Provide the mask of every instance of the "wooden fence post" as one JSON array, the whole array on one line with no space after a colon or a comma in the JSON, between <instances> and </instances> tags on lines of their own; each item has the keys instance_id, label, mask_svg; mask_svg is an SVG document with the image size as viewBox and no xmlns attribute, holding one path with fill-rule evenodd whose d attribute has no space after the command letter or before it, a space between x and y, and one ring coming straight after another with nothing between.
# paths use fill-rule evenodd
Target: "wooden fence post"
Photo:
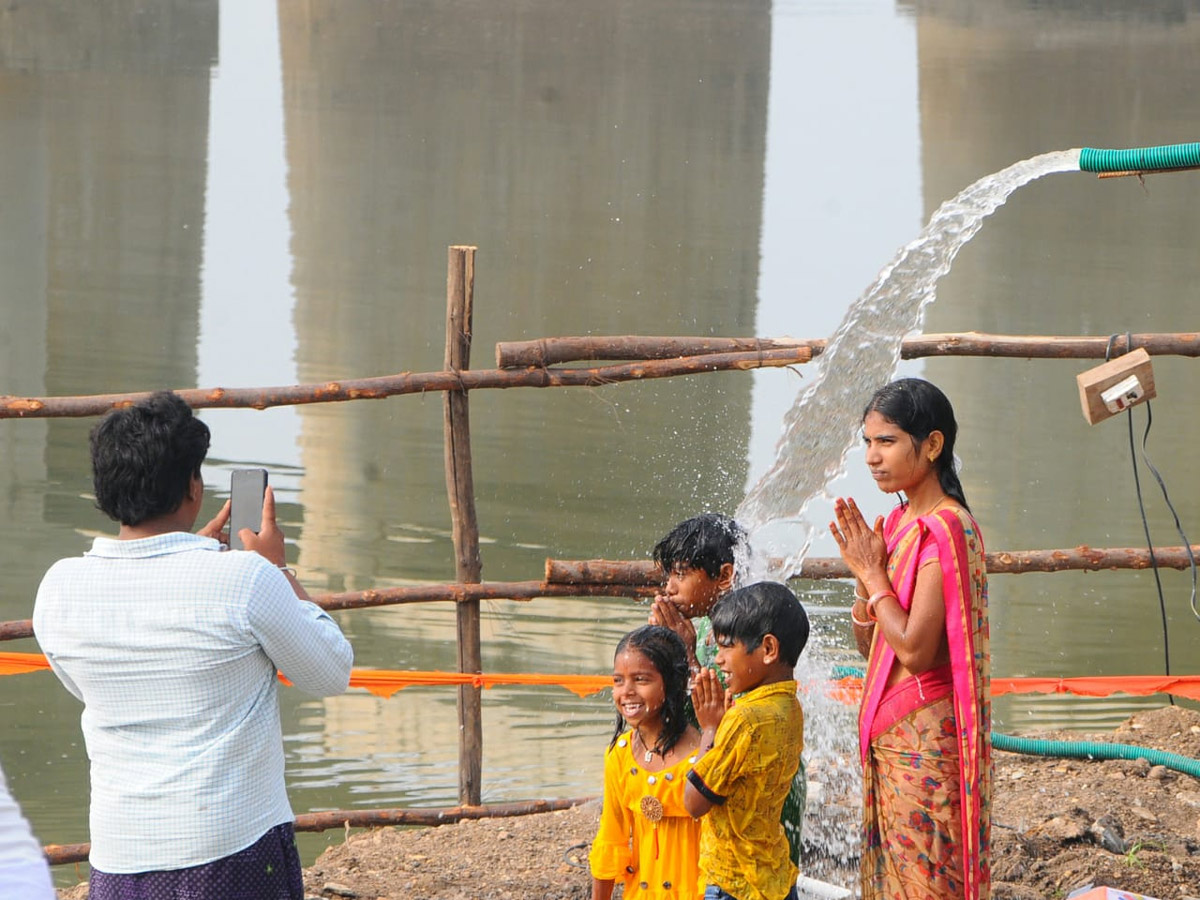
<instances>
[{"instance_id":1,"label":"wooden fence post","mask_svg":"<svg viewBox=\"0 0 1200 900\"><path fill-rule=\"evenodd\" d=\"M481 580L481 563L472 474L468 393L462 390L446 391L444 405L444 458L458 582L478 584ZM475 246L450 246L448 256L445 370L460 371L469 368L471 339ZM459 800L461 804L475 806L481 803L482 733L481 688L462 684L458 689L459 753ZM456 605L458 672L482 674L480 614L480 600L463 600Z\"/></svg>"}]
</instances>

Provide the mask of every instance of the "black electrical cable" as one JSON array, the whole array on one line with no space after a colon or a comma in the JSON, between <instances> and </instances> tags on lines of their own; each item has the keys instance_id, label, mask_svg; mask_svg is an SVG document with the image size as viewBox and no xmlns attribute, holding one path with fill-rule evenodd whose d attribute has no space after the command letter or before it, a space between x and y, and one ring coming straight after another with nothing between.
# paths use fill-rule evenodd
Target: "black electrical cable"
<instances>
[{"instance_id":1,"label":"black electrical cable","mask_svg":"<svg viewBox=\"0 0 1200 900\"><path fill-rule=\"evenodd\" d=\"M1158 594L1163 638L1165 673L1170 676L1169 640L1166 607L1159 569L1150 532L1141 490L1133 428L1133 410L1131 406L1127 411L1127 418L1131 461L1138 504ZM1146 400L1147 422L1142 441L1142 459L1159 484L1164 500L1171 512L1190 564L1192 580L1190 606L1194 616L1200 621L1200 612L1197 608L1197 566L1190 542L1184 532L1176 510L1171 502L1164 480L1150 459L1147 451L1148 437L1152 424L1152 412L1150 402ZM1118 335L1114 334L1109 339L1105 355L1106 361L1111 358L1111 351ZM1126 353L1132 350L1131 335L1126 332ZM1174 705L1173 695L1168 694L1169 702Z\"/></svg>"},{"instance_id":2,"label":"black electrical cable","mask_svg":"<svg viewBox=\"0 0 1200 900\"><path fill-rule=\"evenodd\" d=\"M1134 439L1132 407L1127 410L1129 441L1136 494L1158 595L1160 610L1163 639L1165 675L1171 675L1166 607L1159 569L1149 528L1140 483ZM1149 416L1149 401L1146 401L1148 411L1147 432L1148 434L1151 420ZM1168 694L1171 704L1174 705L1173 697Z\"/></svg>"},{"instance_id":3,"label":"black electrical cable","mask_svg":"<svg viewBox=\"0 0 1200 900\"><path fill-rule=\"evenodd\" d=\"M1197 563L1190 543L1183 529L1177 512L1170 499L1164 480L1149 458L1147 450L1147 441L1152 419L1150 405L1147 400L1147 423L1142 442L1142 451L1143 461L1154 476L1159 486L1165 502L1173 517L1174 524L1181 541L1190 564L1191 578L1191 586L1190 607L1194 617L1200 622L1200 610L1197 606Z\"/></svg>"}]
</instances>

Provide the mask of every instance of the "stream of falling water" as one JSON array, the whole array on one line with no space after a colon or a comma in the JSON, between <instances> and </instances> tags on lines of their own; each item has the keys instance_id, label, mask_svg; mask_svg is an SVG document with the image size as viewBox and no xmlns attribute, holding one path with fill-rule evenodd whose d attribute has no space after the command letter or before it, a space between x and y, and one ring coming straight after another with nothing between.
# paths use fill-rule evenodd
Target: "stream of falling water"
<instances>
[{"instance_id":1,"label":"stream of falling water","mask_svg":"<svg viewBox=\"0 0 1200 900\"><path fill-rule=\"evenodd\" d=\"M748 531L755 556L737 567L743 582L764 579L783 581L798 573L813 538L815 524L804 519L812 499L828 497L827 486L844 473L846 458L859 435L861 411L872 393L894 376L903 337L919 329L925 307L935 299L937 282L949 271L955 255L976 234L985 218L999 208L1016 189L1044 175L1079 170L1079 149L1043 154L1014 164L974 183L938 208L917 238L903 248L850 308L819 359L816 374L788 411L773 465L748 492L735 515ZM797 669L805 715L805 758L812 790L804 825L805 875L845 883L858 855L861 814L861 775L858 761L856 711L812 686L826 684L832 677L832 664L820 645L819 632L816 628ZM781 558L755 542L768 525L785 522L794 541Z\"/></svg>"}]
</instances>

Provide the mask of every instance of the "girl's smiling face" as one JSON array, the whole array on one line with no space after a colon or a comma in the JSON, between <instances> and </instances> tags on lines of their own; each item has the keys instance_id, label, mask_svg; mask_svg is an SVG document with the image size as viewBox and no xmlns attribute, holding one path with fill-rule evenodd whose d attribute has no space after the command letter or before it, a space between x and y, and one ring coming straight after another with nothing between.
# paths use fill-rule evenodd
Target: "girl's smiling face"
<instances>
[{"instance_id":1,"label":"girl's smiling face","mask_svg":"<svg viewBox=\"0 0 1200 900\"><path fill-rule=\"evenodd\" d=\"M613 699L619 713L628 725L635 728L642 724L658 722L665 700L665 688L662 676L645 655L637 649L627 648L615 656L613 674Z\"/></svg>"}]
</instances>

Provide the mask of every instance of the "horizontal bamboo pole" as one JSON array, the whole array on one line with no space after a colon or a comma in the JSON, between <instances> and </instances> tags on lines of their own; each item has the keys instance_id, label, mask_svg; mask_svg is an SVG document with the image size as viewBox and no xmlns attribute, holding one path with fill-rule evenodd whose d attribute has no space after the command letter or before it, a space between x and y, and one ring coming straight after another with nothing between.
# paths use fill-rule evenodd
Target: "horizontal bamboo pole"
<instances>
[{"instance_id":1,"label":"horizontal bamboo pole","mask_svg":"<svg viewBox=\"0 0 1200 900\"><path fill-rule=\"evenodd\" d=\"M814 357L824 352L828 341L821 339L787 339L613 336L547 338L538 340L496 343L497 366L501 369L555 365L568 362L598 360L663 359L712 353L781 351L789 348L809 350ZM1200 356L1200 333L1135 333L1129 342L1123 333L1111 341L1108 336L1020 336L967 332L919 335L906 338L901 342L902 358L937 356L980 356L1022 358L1088 358L1103 359L1108 355L1121 355L1139 346L1152 355Z\"/></svg>"},{"instance_id":2,"label":"horizontal bamboo pole","mask_svg":"<svg viewBox=\"0 0 1200 900\"><path fill-rule=\"evenodd\" d=\"M638 336L613 336L554 337L527 341L501 342L496 343L496 365L501 369L556 365L565 362L600 360L653 360L731 352L753 352L818 347L813 353L820 353L827 341L800 341L789 339L676 337Z\"/></svg>"},{"instance_id":3,"label":"horizontal bamboo pole","mask_svg":"<svg viewBox=\"0 0 1200 900\"><path fill-rule=\"evenodd\" d=\"M325 610L335 611L429 602L464 602L477 599L526 601L541 597L650 597L662 583L662 576L652 561L566 560L546 559L544 581L422 584L395 588L317 595L312 599ZM1149 550L1137 548L1093 548L1082 546L1064 549L1003 551L986 554L988 574L1017 574L1039 572L1145 569L1151 566ZM850 572L840 558L805 559L798 577L812 579L850 578ZM1156 547L1154 554L1158 567L1181 570L1190 567L1186 547ZM33 637L31 620L0 621L0 642ZM1192 554L1200 559L1200 545L1192 545Z\"/></svg>"},{"instance_id":4,"label":"horizontal bamboo pole","mask_svg":"<svg viewBox=\"0 0 1200 900\"><path fill-rule=\"evenodd\" d=\"M430 602L465 602L473 600L509 600L524 602L540 597L650 596L660 582L656 580L640 586L617 583L603 584L548 584L538 581L508 582L486 582L473 584L439 583L341 593L314 595L312 601L327 611L336 611ZM32 620L0 621L0 642L33 637Z\"/></svg>"},{"instance_id":5,"label":"horizontal bamboo pole","mask_svg":"<svg viewBox=\"0 0 1200 900\"><path fill-rule=\"evenodd\" d=\"M992 552L985 555L988 574L1014 574L1076 570L1089 571L1112 569L1145 569L1151 566L1150 551L1140 548L1094 548L1080 546L1075 548ZM563 585L582 584L639 587L662 583L662 576L655 563L646 561L569 560L546 559L545 576L547 584ZM840 558L814 558L804 561L797 577L812 579L835 579L852 577L845 563ZM1191 565L1185 546L1154 548L1154 558L1160 568L1185 569ZM1200 545L1192 545L1193 556L1200 557Z\"/></svg>"},{"instance_id":6,"label":"horizontal bamboo pole","mask_svg":"<svg viewBox=\"0 0 1200 900\"><path fill-rule=\"evenodd\" d=\"M270 407L370 399L425 392L530 387L596 387L619 382L654 379L729 370L748 370L767 367L783 367L811 361L812 352L803 346L784 349L710 354L591 368L503 370L470 370L409 373L325 383L259 388L180 389L175 392L193 408L252 408L262 410ZM0 418L88 417L101 415L116 407L129 406L151 395L147 392L57 397L32 397L0 396Z\"/></svg>"},{"instance_id":7,"label":"horizontal bamboo pole","mask_svg":"<svg viewBox=\"0 0 1200 900\"><path fill-rule=\"evenodd\" d=\"M1188 554L1189 547L1178 546L1154 548L1152 561L1150 550L1143 548L1092 548L1085 546L1054 550L1003 551L985 554L988 574L1018 574L1031 572L1092 571L1126 569L1141 570L1151 568L1155 563L1160 568L1182 570L1190 567L1192 558L1200 558L1200 545L1191 545L1191 559Z\"/></svg>"},{"instance_id":8,"label":"horizontal bamboo pole","mask_svg":"<svg viewBox=\"0 0 1200 900\"><path fill-rule=\"evenodd\" d=\"M194 388L175 391L193 408L259 408L372 399L424 392L531 387L596 387L613 383L724 371L788 366L807 362L825 350L826 340L663 338L628 338L560 338L497 344L497 356L504 361L499 369L407 373L322 383L258 388ZM1109 345L1109 337L1010 336L963 333L926 335L903 339L902 356L906 358L941 355L1028 358L1097 358L1125 353L1129 344L1122 334ZM149 392L48 397L0 396L0 418L94 417L149 397ZM1144 348L1152 355L1200 356L1199 333L1133 334L1131 346ZM545 368L569 360L643 359L636 363L586 368Z\"/></svg>"},{"instance_id":9,"label":"horizontal bamboo pole","mask_svg":"<svg viewBox=\"0 0 1200 900\"><path fill-rule=\"evenodd\" d=\"M0 641L15 640L33 637L32 619L0 622Z\"/></svg>"},{"instance_id":10,"label":"horizontal bamboo pole","mask_svg":"<svg viewBox=\"0 0 1200 900\"><path fill-rule=\"evenodd\" d=\"M429 584L377 590L320 595L312 599L324 609L331 611L425 602L466 602L476 600L506 600L524 601L547 596L628 596L634 586L615 584L573 584L569 585L549 584L537 581L499 582Z\"/></svg>"},{"instance_id":11,"label":"horizontal bamboo pole","mask_svg":"<svg viewBox=\"0 0 1200 900\"><path fill-rule=\"evenodd\" d=\"M366 828L403 825L408 826L436 826L468 820L520 816L567 809L588 802L594 798L547 799L475 806L459 806L447 808L412 809L334 810L297 815L293 826L297 832L317 832L338 828ZM87 860L90 847L89 843L53 844L44 847L43 851L50 865L79 863Z\"/></svg>"}]
</instances>

